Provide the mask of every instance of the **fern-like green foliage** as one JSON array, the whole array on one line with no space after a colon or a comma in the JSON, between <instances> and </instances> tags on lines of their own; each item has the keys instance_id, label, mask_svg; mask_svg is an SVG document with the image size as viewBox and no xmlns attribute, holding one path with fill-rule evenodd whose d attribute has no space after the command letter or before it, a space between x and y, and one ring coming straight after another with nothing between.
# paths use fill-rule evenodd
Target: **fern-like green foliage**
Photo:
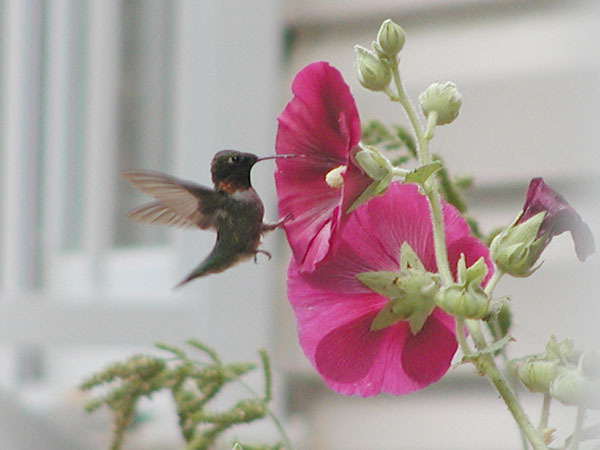
<instances>
[{"instance_id":1,"label":"fern-like green foliage","mask_svg":"<svg viewBox=\"0 0 600 450\"><path fill-rule=\"evenodd\" d=\"M103 387L105 392L88 402L85 410L92 412L104 405L108 406L113 416L113 434L110 450L118 450L122 448L126 432L136 415L138 401L144 397L150 398L155 392L169 390L175 403L181 431L186 443L185 450L201 450L211 448L222 433L234 426L248 423L264 418L268 415L272 417L281 431L279 423L269 411L268 404L271 399L271 375L269 359L265 351L260 351L265 383L263 395L257 395L241 400L227 411L210 411L206 405L229 383L240 380L242 376L256 369L256 364L244 363L224 364L214 350L195 340L191 340L186 343L202 355L208 361L199 361L190 357L181 349L158 343L156 347L169 353L169 357L158 357L146 355L134 355L124 362L114 363L83 382L79 388L88 391ZM251 449L282 449L284 444L278 443L273 446L251 446L235 442L236 448Z\"/></svg>"},{"instance_id":2,"label":"fern-like green foliage","mask_svg":"<svg viewBox=\"0 0 600 450\"><path fill-rule=\"evenodd\" d=\"M398 125L393 125L388 127L378 120L371 120L362 125L362 133L361 140L363 144L370 146L376 146L388 151L399 151L399 156L391 160L393 165L402 165L412 159L417 159L416 146L412 135L405 129Z\"/></svg>"},{"instance_id":3,"label":"fern-like green foliage","mask_svg":"<svg viewBox=\"0 0 600 450\"><path fill-rule=\"evenodd\" d=\"M388 127L378 120L370 120L363 125L361 140L363 144L377 147L383 150L400 152L399 156L392 159L392 164L396 166L405 164L412 160L418 160L415 141L411 133L399 125L392 125ZM442 168L435 173L443 199L457 208L465 218L475 236L482 238L477 222L467 213L467 205L462 193L473 186L473 177L450 177L442 159L437 155L433 155L433 159L442 163Z\"/></svg>"}]
</instances>

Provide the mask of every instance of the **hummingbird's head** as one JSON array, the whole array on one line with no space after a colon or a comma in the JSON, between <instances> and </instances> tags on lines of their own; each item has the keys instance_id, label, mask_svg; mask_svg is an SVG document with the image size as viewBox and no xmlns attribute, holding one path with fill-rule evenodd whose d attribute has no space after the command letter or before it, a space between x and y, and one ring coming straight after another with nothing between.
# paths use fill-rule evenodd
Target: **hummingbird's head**
<instances>
[{"instance_id":1,"label":"hummingbird's head","mask_svg":"<svg viewBox=\"0 0 600 450\"><path fill-rule=\"evenodd\" d=\"M222 150L215 155L211 164L211 169L212 179L216 189L222 190L230 193L251 187L250 178L250 171L252 167L259 159L257 155L231 150Z\"/></svg>"}]
</instances>

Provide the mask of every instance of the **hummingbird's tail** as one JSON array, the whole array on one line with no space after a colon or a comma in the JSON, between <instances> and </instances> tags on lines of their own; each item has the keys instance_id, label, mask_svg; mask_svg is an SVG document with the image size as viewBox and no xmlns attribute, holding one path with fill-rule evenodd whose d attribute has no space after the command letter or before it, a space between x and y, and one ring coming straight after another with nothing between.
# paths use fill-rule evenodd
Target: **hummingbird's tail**
<instances>
[{"instance_id":1,"label":"hummingbird's tail","mask_svg":"<svg viewBox=\"0 0 600 450\"><path fill-rule=\"evenodd\" d=\"M193 279L197 277L194 272L196 271L194 271L188 275L181 281L174 286L173 286L172 290L178 289L182 286L187 283ZM200 276L202 275L197 275Z\"/></svg>"},{"instance_id":2,"label":"hummingbird's tail","mask_svg":"<svg viewBox=\"0 0 600 450\"><path fill-rule=\"evenodd\" d=\"M223 251L223 241L218 239L216 244L212 251L198 266L172 289L176 289L194 279L202 277L211 274L219 273L227 269L236 263L244 259L250 258L255 253L227 252Z\"/></svg>"},{"instance_id":3,"label":"hummingbird's tail","mask_svg":"<svg viewBox=\"0 0 600 450\"><path fill-rule=\"evenodd\" d=\"M177 289L194 279L202 277L213 273L217 273L221 272L226 269L228 265L215 266L214 264L211 264L210 258L208 258L191 272L181 281L172 288Z\"/></svg>"}]
</instances>

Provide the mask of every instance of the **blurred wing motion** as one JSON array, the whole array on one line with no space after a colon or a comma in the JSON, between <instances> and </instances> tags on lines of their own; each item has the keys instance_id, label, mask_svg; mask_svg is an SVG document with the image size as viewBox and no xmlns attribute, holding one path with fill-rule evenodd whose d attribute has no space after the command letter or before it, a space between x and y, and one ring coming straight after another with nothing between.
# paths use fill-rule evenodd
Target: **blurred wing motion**
<instances>
[{"instance_id":1,"label":"blurred wing motion","mask_svg":"<svg viewBox=\"0 0 600 450\"><path fill-rule=\"evenodd\" d=\"M121 176L141 191L155 198L157 201L146 203L131 211L127 216L136 221L151 224L157 224L180 227L194 227L203 229L216 228L216 218L214 213L218 208L221 199L218 193L207 187L161 173L149 171L126 171Z\"/></svg>"}]
</instances>

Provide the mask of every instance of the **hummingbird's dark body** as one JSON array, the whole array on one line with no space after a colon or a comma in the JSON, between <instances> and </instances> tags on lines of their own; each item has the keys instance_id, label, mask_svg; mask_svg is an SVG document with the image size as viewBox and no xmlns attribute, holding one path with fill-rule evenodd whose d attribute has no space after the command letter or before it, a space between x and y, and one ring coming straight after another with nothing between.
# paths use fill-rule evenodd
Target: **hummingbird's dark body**
<instances>
[{"instance_id":1,"label":"hummingbird's dark body","mask_svg":"<svg viewBox=\"0 0 600 450\"><path fill-rule=\"evenodd\" d=\"M155 224L217 230L217 239L214 247L208 256L184 279L176 287L180 286L195 278L223 271L240 261L255 256L258 252L268 253L258 249L262 233L275 229L279 224L263 224L264 207L258 195L251 185L250 178L250 170L257 161L268 158L259 158L253 154L227 150L216 153L211 165L211 171L214 189L156 172L140 171L131 171L123 173L123 177L140 190L154 197L156 201L142 205L129 213L129 217L137 221Z\"/></svg>"}]
</instances>

